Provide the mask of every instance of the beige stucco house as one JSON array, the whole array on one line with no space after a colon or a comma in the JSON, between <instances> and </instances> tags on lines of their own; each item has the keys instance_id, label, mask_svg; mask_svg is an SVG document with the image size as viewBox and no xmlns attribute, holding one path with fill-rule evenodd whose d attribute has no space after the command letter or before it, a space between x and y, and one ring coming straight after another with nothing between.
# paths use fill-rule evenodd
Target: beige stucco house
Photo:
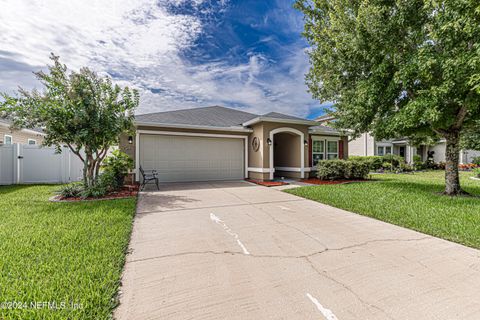
<instances>
[{"instance_id":1,"label":"beige stucco house","mask_svg":"<svg viewBox=\"0 0 480 320\"><path fill-rule=\"evenodd\" d=\"M323 159L342 159L348 156L347 138L341 136L337 131L313 121L274 112L260 115L218 106L179 110L139 115L135 116L136 135L132 136L123 135L120 139L120 148L134 158L136 167L136 180L140 180L139 170L140 166L145 170L157 170L160 181L166 182L244 179L271 180L277 177L306 178L315 170L316 161Z\"/></svg>"},{"instance_id":2,"label":"beige stucco house","mask_svg":"<svg viewBox=\"0 0 480 320\"><path fill-rule=\"evenodd\" d=\"M348 156L373 156L391 154L398 155L404 157L406 162L411 164L415 155L419 155L422 161L426 161L430 152L435 163L445 162L446 141L443 139L432 145L424 145L416 146L411 144L409 140L405 138L401 138L386 140L376 140L373 136L368 133L364 133L359 137L348 142ZM460 150L460 164L472 163L473 158L480 156L480 150ZM316 119L317 122L325 126L329 126L329 123L336 119L330 115L325 115Z\"/></svg>"},{"instance_id":3,"label":"beige stucco house","mask_svg":"<svg viewBox=\"0 0 480 320\"><path fill-rule=\"evenodd\" d=\"M0 144L12 144L16 143L23 144L38 145L42 144L44 138L44 134L39 130L22 129L18 130L11 130L11 122L5 119L0 119Z\"/></svg>"}]
</instances>

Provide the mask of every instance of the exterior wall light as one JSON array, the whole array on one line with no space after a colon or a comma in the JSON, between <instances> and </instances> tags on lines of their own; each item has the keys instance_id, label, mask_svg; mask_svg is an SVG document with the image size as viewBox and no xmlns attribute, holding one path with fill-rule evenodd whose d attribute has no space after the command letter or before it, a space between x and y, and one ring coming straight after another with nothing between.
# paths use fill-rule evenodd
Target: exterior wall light
<instances>
[{"instance_id":1,"label":"exterior wall light","mask_svg":"<svg viewBox=\"0 0 480 320\"><path fill-rule=\"evenodd\" d=\"M307 146L308 146L308 141L306 140L304 140L304 145Z\"/></svg>"},{"instance_id":2,"label":"exterior wall light","mask_svg":"<svg viewBox=\"0 0 480 320\"><path fill-rule=\"evenodd\" d=\"M129 144L133 144L133 137L131 136L128 137L128 142Z\"/></svg>"},{"instance_id":3,"label":"exterior wall light","mask_svg":"<svg viewBox=\"0 0 480 320\"><path fill-rule=\"evenodd\" d=\"M269 138L267 138L267 143L269 146L272 145L272 140Z\"/></svg>"}]
</instances>

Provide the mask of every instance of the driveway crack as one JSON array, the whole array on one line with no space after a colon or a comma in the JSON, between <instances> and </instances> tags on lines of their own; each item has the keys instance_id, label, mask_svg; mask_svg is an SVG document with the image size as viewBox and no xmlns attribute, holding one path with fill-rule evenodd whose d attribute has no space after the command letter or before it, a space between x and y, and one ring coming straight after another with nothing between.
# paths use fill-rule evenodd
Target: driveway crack
<instances>
[{"instance_id":1,"label":"driveway crack","mask_svg":"<svg viewBox=\"0 0 480 320\"><path fill-rule=\"evenodd\" d=\"M321 276L328 279L333 282L339 285L343 288L349 292L359 301L364 305L371 308L375 309L381 312L389 319L395 320L394 319L396 318L394 318L384 310L381 308L369 302L364 299L356 292L349 286L338 280L332 277L325 271L321 271L317 269L311 260L307 257L305 259L307 262L316 273Z\"/></svg>"},{"instance_id":2,"label":"driveway crack","mask_svg":"<svg viewBox=\"0 0 480 320\"><path fill-rule=\"evenodd\" d=\"M263 258L286 259L308 259L317 255L325 253L329 251L340 251L353 248L365 246L371 243L380 242L405 242L418 241L428 239L431 237L422 237L424 238L400 239L382 239L372 240L357 244L343 247L335 248L326 248L309 254L299 255L275 255L249 254L248 255L243 252L239 251L228 251L230 250L220 251L207 250L205 251L193 251L183 252L138 259L131 260L127 261L131 263L159 259L192 255L201 255L205 254L218 255L236 255L255 258Z\"/></svg>"}]
</instances>

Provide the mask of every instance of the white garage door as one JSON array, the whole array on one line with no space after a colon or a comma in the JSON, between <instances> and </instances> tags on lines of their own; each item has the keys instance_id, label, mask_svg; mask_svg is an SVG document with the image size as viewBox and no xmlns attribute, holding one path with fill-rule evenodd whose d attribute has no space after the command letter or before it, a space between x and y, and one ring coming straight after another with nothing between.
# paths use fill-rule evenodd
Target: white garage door
<instances>
[{"instance_id":1,"label":"white garage door","mask_svg":"<svg viewBox=\"0 0 480 320\"><path fill-rule=\"evenodd\" d=\"M193 181L224 180L244 179L244 163L244 139L240 138L195 137L185 136L154 135L142 134L140 137L140 164L144 170L149 170L153 169L157 170L160 182Z\"/></svg>"}]
</instances>

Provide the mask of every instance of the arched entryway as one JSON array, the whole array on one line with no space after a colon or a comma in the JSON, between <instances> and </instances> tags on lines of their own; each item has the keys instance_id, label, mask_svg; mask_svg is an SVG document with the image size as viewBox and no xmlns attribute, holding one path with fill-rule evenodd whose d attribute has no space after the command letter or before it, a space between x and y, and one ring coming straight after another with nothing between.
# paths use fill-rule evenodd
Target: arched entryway
<instances>
[{"instance_id":1,"label":"arched entryway","mask_svg":"<svg viewBox=\"0 0 480 320\"><path fill-rule=\"evenodd\" d=\"M300 178L304 178L305 166L305 149L304 144L305 136L303 132L294 128L282 127L270 131L269 137L270 141L269 154L269 158L270 180L274 179L275 169L276 166L285 170L283 171L300 171Z\"/></svg>"}]
</instances>

